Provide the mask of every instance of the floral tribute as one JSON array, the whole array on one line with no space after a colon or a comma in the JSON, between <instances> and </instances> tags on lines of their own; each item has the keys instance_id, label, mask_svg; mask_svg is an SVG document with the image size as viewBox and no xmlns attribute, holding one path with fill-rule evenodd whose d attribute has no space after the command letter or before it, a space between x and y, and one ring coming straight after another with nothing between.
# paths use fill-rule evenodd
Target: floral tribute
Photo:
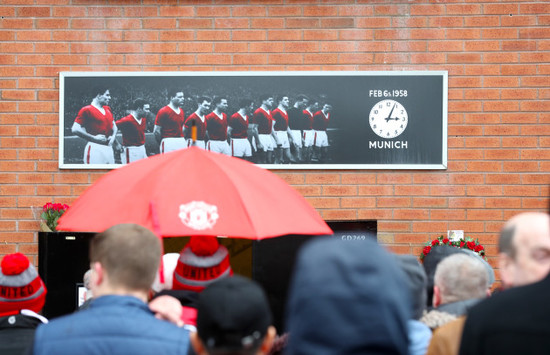
<instances>
[{"instance_id":1,"label":"floral tribute","mask_svg":"<svg viewBox=\"0 0 550 355\"><path fill-rule=\"evenodd\" d=\"M420 255L420 260L423 260L425 256L431 252L432 247L440 245L446 245L457 248L468 249L479 255L486 260L485 249L479 242L478 239L474 239L470 237L461 238L458 240L452 241L447 237L443 235L431 241L426 243Z\"/></svg>"},{"instance_id":2,"label":"floral tribute","mask_svg":"<svg viewBox=\"0 0 550 355\"><path fill-rule=\"evenodd\" d=\"M69 206L65 204L57 203L47 203L43 206L43 210L41 216L42 219L50 230L55 232L58 222L59 218L68 210Z\"/></svg>"}]
</instances>

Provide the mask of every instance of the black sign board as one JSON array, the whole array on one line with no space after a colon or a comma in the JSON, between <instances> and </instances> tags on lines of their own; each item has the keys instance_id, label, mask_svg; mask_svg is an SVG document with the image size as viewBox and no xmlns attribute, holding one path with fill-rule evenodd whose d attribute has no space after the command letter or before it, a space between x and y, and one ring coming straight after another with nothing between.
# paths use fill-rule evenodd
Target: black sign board
<instances>
[{"instance_id":1,"label":"black sign board","mask_svg":"<svg viewBox=\"0 0 550 355\"><path fill-rule=\"evenodd\" d=\"M129 114L132 102L137 98L144 98L150 106L147 121L144 146L148 157L159 153L159 143L153 135L157 112L170 102L168 96L170 89L176 88L185 94L181 106L187 118L197 110L203 97L225 97L227 105L224 109L228 118L238 111L241 99L248 98L254 103L248 109L249 123L253 124L254 113L265 101L266 95L272 99L264 107L272 114L277 131L283 130L285 115L290 130L281 135L273 134L273 161L264 160L255 138L249 134L253 162L271 169L447 169L447 105L448 75L446 71L317 72L278 72L66 72L60 74L60 153L59 162L61 168L112 168L123 163L118 154L114 154L114 163L100 163L84 164L86 140L76 135L73 126L80 110L90 104L95 96L91 88L108 88L110 97L108 105L116 122ZM207 114L216 108L214 99L209 105ZM118 141L123 142L120 129Z\"/></svg>"}]
</instances>

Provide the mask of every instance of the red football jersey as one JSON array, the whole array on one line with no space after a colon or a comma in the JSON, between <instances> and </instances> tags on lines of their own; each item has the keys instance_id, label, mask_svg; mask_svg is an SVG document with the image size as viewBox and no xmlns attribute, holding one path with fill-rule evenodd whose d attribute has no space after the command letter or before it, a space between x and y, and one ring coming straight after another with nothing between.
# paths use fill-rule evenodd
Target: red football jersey
<instances>
[{"instance_id":1,"label":"red football jersey","mask_svg":"<svg viewBox=\"0 0 550 355\"><path fill-rule=\"evenodd\" d=\"M288 114L280 109L281 108L276 108L276 109L272 111L272 117L275 122L274 129L276 131L286 131L288 127Z\"/></svg>"},{"instance_id":2,"label":"red football jersey","mask_svg":"<svg viewBox=\"0 0 550 355\"><path fill-rule=\"evenodd\" d=\"M158 111L155 122L155 125L162 127L162 134L161 138L178 138L183 136L183 127L185 120L185 115L183 109L180 108L180 114L176 113L173 109L168 106L165 106Z\"/></svg>"},{"instance_id":3,"label":"red football jersey","mask_svg":"<svg viewBox=\"0 0 550 355\"><path fill-rule=\"evenodd\" d=\"M232 138L247 138L248 136L247 132L249 124L248 120L248 116L243 117L238 111L230 117L229 121L229 125L232 129L231 136L232 134Z\"/></svg>"},{"instance_id":4,"label":"red football jersey","mask_svg":"<svg viewBox=\"0 0 550 355\"><path fill-rule=\"evenodd\" d=\"M304 130L311 130L313 126L313 113L307 110L303 110L304 120Z\"/></svg>"},{"instance_id":5,"label":"red football jersey","mask_svg":"<svg viewBox=\"0 0 550 355\"><path fill-rule=\"evenodd\" d=\"M204 141L206 137L206 121L201 119L195 111L193 114L192 114L186 119L185 124L185 137L189 139L191 139L192 127L192 121L196 121L197 133L197 140L202 140Z\"/></svg>"},{"instance_id":6,"label":"red football jersey","mask_svg":"<svg viewBox=\"0 0 550 355\"><path fill-rule=\"evenodd\" d=\"M228 125L227 116L224 112L221 118L214 112L209 113L205 118L207 131L209 136L209 139L214 140L227 140L227 129Z\"/></svg>"},{"instance_id":7,"label":"red football jersey","mask_svg":"<svg viewBox=\"0 0 550 355\"><path fill-rule=\"evenodd\" d=\"M80 124L89 134L94 135L102 134L108 137L112 135L113 131L113 116L111 112L110 107L104 105L105 114L101 113L97 108L92 105L87 105L80 110L75 120L75 122Z\"/></svg>"},{"instance_id":8,"label":"red football jersey","mask_svg":"<svg viewBox=\"0 0 550 355\"><path fill-rule=\"evenodd\" d=\"M253 119L253 123L258 125L258 134L271 134L272 132L272 125L273 119L270 113L265 111L264 109L260 107L254 112Z\"/></svg>"},{"instance_id":9,"label":"red football jersey","mask_svg":"<svg viewBox=\"0 0 550 355\"><path fill-rule=\"evenodd\" d=\"M330 118L330 113L328 113L325 117L325 114L321 111L319 111L314 114L313 121L313 129L315 130L322 131L326 131Z\"/></svg>"},{"instance_id":10,"label":"red football jersey","mask_svg":"<svg viewBox=\"0 0 550 355\"><path fill-rule=\"evenodd\" d=\"M141 124L131 114L117 121L116 124L119 129L122 133L123 141L123 146L140 146L145 144L146 117L141 118Z\"/></svg>"}]
</instances>

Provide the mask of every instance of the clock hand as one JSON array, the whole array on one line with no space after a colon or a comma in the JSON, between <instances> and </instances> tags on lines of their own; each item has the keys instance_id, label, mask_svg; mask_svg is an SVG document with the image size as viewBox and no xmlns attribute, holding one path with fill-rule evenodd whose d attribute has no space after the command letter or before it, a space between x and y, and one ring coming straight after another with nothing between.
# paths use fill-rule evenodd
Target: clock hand
<instances>
[{"instance_id":1,"label":"clock hand","mask_svg":"<svg viewBox=\"0 0 550 355\"><path fill-rule=\"evenodd\" d=\"M387 123L391 118L391 114L392 115L394 108L395 110L396 105L395 103L391 110L387 118L385 119Z\"/></svg>"}]
</instances>

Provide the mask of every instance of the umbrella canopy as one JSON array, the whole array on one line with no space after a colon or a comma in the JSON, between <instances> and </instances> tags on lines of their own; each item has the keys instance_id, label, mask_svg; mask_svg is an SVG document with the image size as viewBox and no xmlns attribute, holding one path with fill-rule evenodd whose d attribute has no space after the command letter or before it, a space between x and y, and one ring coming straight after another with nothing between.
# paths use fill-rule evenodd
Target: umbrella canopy
<instances>
[{"instance_id":1,"label":"umbrella canopy","mask_svg":"<svg viewBox=\"0 0 550 355\"><path fill-rule=\"evenodd\" d=\"M164 237L200 235L223 236L236 238L261 239L290 234L302 234L309 235L332 234L331 230L318 213L300 194L279 177L269 171L243 160L192 147L186 149L147 158L109 172L88 188L59 220L57 230L98 232L120 223L137 223Z\"/></svg>"}]
</instances>

